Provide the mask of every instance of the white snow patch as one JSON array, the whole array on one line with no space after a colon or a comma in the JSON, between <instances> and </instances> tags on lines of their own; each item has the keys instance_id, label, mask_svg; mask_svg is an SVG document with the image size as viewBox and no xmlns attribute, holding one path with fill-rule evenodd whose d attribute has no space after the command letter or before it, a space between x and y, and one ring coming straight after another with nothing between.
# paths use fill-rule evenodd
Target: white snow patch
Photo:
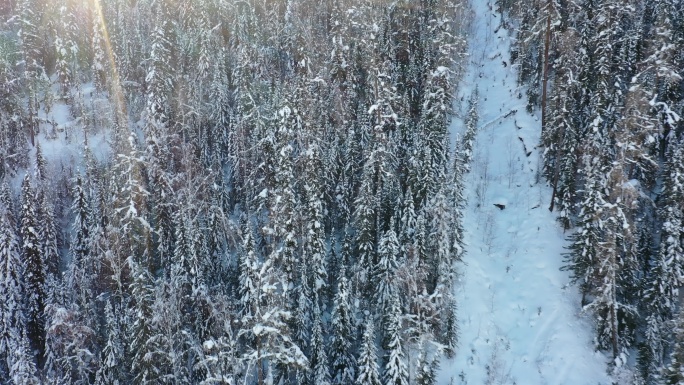
<instances>
[{"instance_id":1,"label":"white snow patch","mask_svg":"<svg viewBox=\"0 0 684 385\"><path fill-rule=\"evenodd\" d=\"M463 117L469 95L477 86L480 97L480 131L477 136L473 153L472 169L465 182L468 205L463 216L467 249L456 290L460 333L458 350L454 359L442 362L438 384L504 384L605 385L613 383L606 373L607 358L593 347L594 330L590 317L581 316L578 287L570 286L568 272L561 271L567 235L557 224L554 214L547 210L552 192L543 182L539 182L540 150L529 145L539 142L540 128L539 117L526 113L526 100L516 97L526 91L516 85L516 66L504 65L503 60L509 61L510 37L501 27L498 35L493 32L500 24L500 15L491 12L497 8L488 1L473 1L473 29L470 35L470 66L456 99L455 110ZM463 134L463 120L454 118L451 130L452 140ZM514 118L500 119L511 110L518 110ZM492 203L506 204L506 210L498 210ZM525 153L521 141L528 145L529 157Z\"/></svg>"}]
</instances>

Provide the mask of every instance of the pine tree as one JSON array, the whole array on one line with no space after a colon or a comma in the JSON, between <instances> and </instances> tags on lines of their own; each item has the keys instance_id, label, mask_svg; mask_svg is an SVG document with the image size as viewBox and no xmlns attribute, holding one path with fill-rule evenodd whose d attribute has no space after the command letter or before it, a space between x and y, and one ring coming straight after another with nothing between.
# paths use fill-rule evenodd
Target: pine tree
<instances>
[{"instance_id":1,"label":"pine tree","mask_svg":"<svg viewBox=\"0 0 684 385\"><path fill-rule=\"evenodd\" d=\"M21 205L21 222L20 233L22 242L21 246L24 271L24 275L26 303L26 335L29 340L31 349L37 351L39 358L44 354L45 336L44 313L46 280L44 263L38 231L39 225L37 221L35 195L28 173L22 182Z\"/></svg>"},{"instance_id":2,"label":"pine tree","mask_svg":"<svg viewBox=\"0 0 684 385\"><path fill-rule=\"evenodd\" d=\"M35 144L35 138L38 128L37 114L39 109L38 102L38 89L39 83L45 76L42 47L43 43L41 36L42 32L40 29L43 7L39 7L36 0L22 0L17 6L19 23L20 28L18 32L19 39L21 43L21 58L23 61L23 71L22 80L26 83L28 94L28 102L27 119L28 133L26 133L30 140L31 144Z\"/></svg>"},{"instance_id":3,"label":"pine tree","mask_svg":"<svg viewBox=\"0 0 684 385\"><path fill-rule=\"evenodd\" d=\"M105 75L106 71L106 66L105 47L106 43L104 39L102 7L98 4L95 4L92 8L93 13L92 18L93 22L92 39L93 60L91 65L91 69L93 74L93 78L96 89L100 91L104 90L107 80Z\"/></svg>"},{"instance_id":4,"label":"pine tree","mask_svg":"<svg viewBox=\"0 0 684 385\"><path fill-rule=\"evenodd\" d=\"M311 347L312 351L311 359L310 363L311 367L311 384L322 385L332 385L331 376L329 370L329 364L326 349L326 345L323 336L321 316L321 312L317 305L314 305L314 319L313 323Z\"/></svg>"},{"instance_id":5,"label":"pine tree","mask_svg":"<svg viewBox=\"0 0 684 385\"><path fill-rule=\"evenodd\" d=\"M437 370L439 366L439 361L437 357L429 358L423 343L422 342L419 351L416 366L416 375L415 380L417 385L432 385L436 384Z\"/></svg>"},{"instance_id":6,"label":"pine tree","mask_svg":"<svg viewBox=\"0 0 684 385\"><path fill-rule=\"evenodd\" d=\"M159 372L152 361L155 346L149 343L153 333L152 325L153 307L155 295L154 282L150 272L144 267L130 258L128 262L132 277L129 289L133 303L129 309L126 342L131 368L131 377L135 383L144 384L152 384L158 381Z\"/></svg>"},{"instance_id":7,"label":"pine tree","mask_svg":"<svg viewBox=\"0 0 684 385\"><path fill-rule=\"evenodd\" d=\"M275 171L275 190L271 197L273 201L270 213L275 240L273 253L270 257L273 261L274 266L282 270L284 275L278 278L283 296L290 296L289 290L294 288L296 268L297 263L300 259L298 255L298 236L296 232L297 198L295 194L294 183L295 178L293 161L294 143L294 134L302 130L302 120L298 110L289 106L286 100L284 105L278 112L278 123L277 140L278 150ZM292 308L292 299L288 298L285 305L288 310Z\"/></svg>"},{"instance_id":8,"label":"pine tree","mask_svg":"<svg viewBox=\"0 0 684 385\"><path fill-rule=\"evenodd\" d=\"M322 189L320 174L322 170L321 157L320 150L316 144L312 144L309 148L305 155L306 169L307 176L305 180L304 188L307 201L306 213L307 221L307 230L302 261L306 261L311 264L312 281L313 289L317 292L325 292L328 281L324 222L324 210L322 196Z\"/></svg>"},{"instance_id":9,"label":"pine tree","mask_svg":"<svg viewBox=\"0 0 684 385\"><path fill-rule=\"evenodd\" d=\"M52 276L54 280L58 277L61 258L58 249L58 244L57 231L55 227L55 217L53 207L49 201L47 195L43 193L42 196L40 212L41 212L40 231L39 237L43 242L43 248L42 252L45 260L45 267L48 277Z\"/></svg>"},{"instance_id":10,"label":"pine tree","mask_svg":"<svg viewBox=\"0 0 684 385\"><path fill-rule=\"evenodd\" d=\"M205 368L206 376L200 383L200 385L209 385L224 384L229 385L238 383L239 379L241 366L239 359L239 346L233 335L232 328L229 321L224 321L222 333L218 338L214 338L204 341L203 346L204 355L198 366Z\"/></svg>"},{"instance_id":11,"label":"pine tree","mask_svg":"<svg viewBox=\"0 0 684 385\"><path fill-rule=\"evenodd\" d=\"M586 304L586 297L593 290L598 256L598 247L601 237L600 222L600 215L604 200L599 187L601 183L599 165L595 164L597 160L587 155L584 160L585 166L585 176L584 199L581 203L579 212L578 231L570 237L571 241L570 252L566 257L566 264L563 269L572 271L572 283L579 283L582 294L582 307Z\"/></svg>"},{"instance_id":12,"label":"pine tree","mask_svg":"<svg viewBox=\"0 0 684 385\"><path fill-rule=\"evenodd\" d=\"M378 264L375 269L374 280L378 284L374 292L375 302L378 307L380 314L388 314L391 304L391 297L395 294L397 285L398 285L396 271L398 267L398 263L397 258L399 254L399 245L394 230L390 229L385 233L381 239L379 247L379 252L380 258Z\"/></svg>"},{"instance_id":13,"label":"pine tree","mask_svg":"<svg viewBox=\"0 0 684 385\"><path fill-rule=\"evenodd\" d=\"M473 158L473 152L474 142L477 132L479 120L479 112L478 108L479 100L479 93L477 87L468 100L468 109L465 121L465 131L461 143L461 151L464 169L467 173L470 169L470 164Z\"/></svg>"},{"instance_id":14,"label":"pine tree","mask_svg":"<svg viewBox=\"0 0 684 385\"><path fill-rule=\"evenodd\" d=\"M0 202L0 380L9 381L10 370L12 366L12 357L25 333L25 322L23 305L24 299L23 271L18 244L13 228L10 224L9 214L4 204Z\"/></svg>"},{"instance_id":15,"label":"pine tree","mask_svg":"<svg viewBox=\"0 0 684 385\"><path fill-rule=\"evenodd\" d=\"M663 203L661 213L663 219L660 251L649 277L643 300L647 309L645 337L649 350L649 374L653 375L664 362L664 355L666 350L667 332L666 323L675 317L679 295L678 293L682 283L684 264L684 251L682 247L683 215L680 203L684 196L684 174L681 169L684 162L684 150L679 142L673 142L670 147L669 155L666 166L663 194L661 199Z\"/></svg>"},{"instance_id":16,"label":"pine tree","mask_svg":"<svg viewBox=\"0 0 684 385\"><path fill-rule=\"evenodd\" d=\"M385 323L385 349L386 353L383 379L384 385L407 385L409 376L408 371L406 357L403 347L401 333L401 320L402 312L398 296L395 293L392 297L391 308Z\"/></svg>"},{"instance_id":17,"label":"pine tree","mask_svg":"<svg viewBox=\"0 0 684 385\"><path fill-rule=\"evenodd\" d=\"M106 330L107 334L106 341L102 350L101 364L95 378L95 385L119 385L125 383L128 377L128 371L122 367L125 363L125 346L122 313L120 309L114 310L119 307L110 299L105 306Z\"/></svg>"},{"instance_id":18,"label":"pine tree","mask_svg":"<svg viewBox=\"0 0 684 385\"><path fill-rule=\"evenodd\" d=\"M46 309L47 323L46 346L46 361L45 365L50 383L55 385L66 382L81 385L90 384L96 371L97 359L95 354L96 342L96 331L88 325L90 319L74 304L69 304L64 295L54 295Z\"/></svg>"},{"instance_id":19,"label":"pine tree","mask_svg":"<svg viewBox=\"0 0 684 385\"><path fill-rule=\"evenodd\" d=\"M255 368L256 372L247 376L255 375L260 385L267 379L273 379L278 374L284 375L288 373L274 373L276 366L284 371L306 367L308 361L293 339L290 327L290 323L292 315L286 308L289 298L283 294L287 292L282 286L287 280L283 271L275 262L279 260L272 255L259 264L254 263L254 257L248 257L247 262L241 263L241 300L243 307L242 326L237 335L246 341L246 346L243 352L242 358L248 368Z\"/></svg>"},{"instance_id":20,"label":"pine tree","mask_svg":"<svg viewBox=\"0 0 684 385\"><path fill-rule=\"evenodd\" d=\"M38 377L38 372L33 359L30 349L29 342L26 336L21 335L19 340L17 346L13 347L13 356L9 360L11 365L10 372L10 377L13 385L40 385L41 383Z\"/></svg>"},{"instance_id":21,"label":"pine tree","mask_svg":"<svg viewBox=\"0 0 684 385\"><path fill-rule=\"evenodd\" d=\"M56 73L59 83L62 95L66 97L73 85L74 81L77 77L76 69L77 59L79 52L79 48L76 39L79 33L78 29L78 25L75 21L74 11L69 3L64 2L58 9L59 24L57 23L55 32L54 30L56 55Z\"/></svg>"},{"instance_id":22,"label":"pine tree","mask_svg":"<svg viewBox=\"0 0 684 385\"><path fill-rule=\"evenodd\" d=\"M680 310L675 320L673 338L675 342L670 357L670 362L663 372L663 383L669 385L680 385L684 384L684 311Z\"/></svg>"},{"instance_id":23,"label":"pine tree","mask_svg":"<svg viewBox=\"0 0 684 385\"><path fill-rule=\"evenodd\" d=\"M261 268L261 263L257 254L251 227L248 222L243 231L243 241L240 259L239 296L240 312L242 316L251 316L255 315L260 302L259 295L259 285L260 287L259 275Z\"/></svg>"},{"instance_id":24,"label":"pine tree","mask_svg":"<svg viewBox=\"0 0 684 385\"><path fill-rule=\"evenodd\" d=\"M372 188L371 176L367 175L368 169L364 167L364 178L362 179L361 186L357 199L355 203L354 226L356 230L354 243L357 249L356 254L358 258L355 269L355 279L363 288L363 293L369 293L368 287L369 278L372 273L372 267L375 261L376 243L376 209L375 194Z\"/></svg>"},{"instance_id":25,"label":"pine tree","mask_svg":"<svg viewBox=\"0 0 684 385\"><path fill-rule=\"evenodd\" d=\"M86 194L81 176L77 176L74 188L74 201L72 206L72 210L74 214L73 235L71 243L71 262L68 273L67 284L76 304L80 307L82 311L88 312L91 302L95 295L92 290L93 281L95 278L95 264L92 259L89 247L91 243L90 231L91 227L91 212L90 203Z\"/></svg>"},{"instance_id":26,"label":"pine tree","mask_svg":"<svg viewBox=\"0 0 684 385\"><path fill-rule=\"evenodd\" d=\"M313 293L307 278L308 273L307 264L300 264L300 283L297 289L298 294L297 305L295 312L294 336L297 343L307 357L311 357L310 347L313 316L313 311L314 303L318 301L318 295Z\"/></svg>"},{"instance_id":27,"label":"pine tree","mask_svg":"<svg viewBox=\"0 0 684 385\"><path fill-rule=\"evenodd\" d=\"M354 335L354 326L353 317L347 285L347 277L341 276L338 282L338 287L334 302L331 327L332 327L331 359L332 367L332 384L337 385L348 384L353 382L355 378L355 363L353 351Z\"/></svg>"},{"instance_id":28,"label":"pine tree","mask_svg":"<svg viewBox=\"0 0 684 385\"><path fill-rule=\"evenodd\" d=\"M372 318L370 316L366 322L360 354L358 360L359 374L355 382L360 385L381 385L378 364L378 360L376 352L374 327Z\"/></svg>"}]
</instances>

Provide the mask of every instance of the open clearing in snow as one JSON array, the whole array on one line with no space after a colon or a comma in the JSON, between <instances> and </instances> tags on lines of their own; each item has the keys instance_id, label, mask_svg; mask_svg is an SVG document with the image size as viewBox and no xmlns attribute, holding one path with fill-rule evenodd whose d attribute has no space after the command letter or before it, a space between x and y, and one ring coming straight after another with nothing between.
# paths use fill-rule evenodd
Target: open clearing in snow
<instances>
[{"instance_id":1,"label":"open clearing in snow","mask_svg":"<svg viewBox=\"0 0 684 385\"><path fill-rule=\"evenodd\" d=\"M538 174L540 122L537 116L526 113L524 93L516 84L516 66L509 63L510 33L500 26L500 17L487 2L474 1L470 45L469 68L457 99L465 113L467 98L476 87L479 91L479 130L476 138L471 172L467 175L465 196L469 201L464 216L467 250L456 291L460 331L459 348L454 359L442 362L439 384L514 384L521 385L552 384L557 385L610 384L611 380L606 371L606 356L595 351L592 341L594 333L589 317L581 316L578 288L569 285L569 274L560 270L567 234L557 225L554 214L548 211L551 192ZM454 118L452 136L462 131L463 121Z\"/></svg>"}]
</instances>

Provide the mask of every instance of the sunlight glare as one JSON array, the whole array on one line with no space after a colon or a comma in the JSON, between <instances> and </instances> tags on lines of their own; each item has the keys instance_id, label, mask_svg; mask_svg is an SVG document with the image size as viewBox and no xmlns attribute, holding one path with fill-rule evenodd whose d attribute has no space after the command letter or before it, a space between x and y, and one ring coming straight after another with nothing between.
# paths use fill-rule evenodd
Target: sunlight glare
<instances>
[{"instance_id":1,"label":"sunlight glare","mask_svg":"<svg viewBox=\"0 0 684 385\"><path fill-rule=\"evenodd\" d=\"M102 31L104 40L106 53L111 70L110 74L111 78L109 82L110 86L110 93L114 98L118 124L126 126L127 124L127 119L126 108L122 89L119 75L108 29L101 6L101 0L92 0L97 20L93 21L100 23L100 27Z\"/></svg>"}]
</instances>

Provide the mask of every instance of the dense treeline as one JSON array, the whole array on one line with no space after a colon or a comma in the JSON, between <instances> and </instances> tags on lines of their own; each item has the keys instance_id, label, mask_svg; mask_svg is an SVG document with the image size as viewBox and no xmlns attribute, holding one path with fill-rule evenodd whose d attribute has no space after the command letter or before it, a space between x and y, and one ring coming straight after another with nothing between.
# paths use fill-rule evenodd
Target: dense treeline
<instances>
[{"instance_id":1,"label":"dense treeline","mask_svg":"<svg viewBox=\"0 0 684 385\"><path fill-rule=\"evenodd\" d=\"M21 384L433 384L440 356L453 354L457 336L453 290L455 262L462 258L461 185L468 149L450 147L447 126L464 47L465 4L445 0L350 1L84 0L19 0L0 3L0 85L0 316L0 383ZM76 159L59 154L69 148L79 148Z\"/></svg>"},{"instance_id":2,"label":"dense treeline","mask_svg":"<svg viewBox=\"0 0 684 385\"><path fill-rule=\"evenodd\" d=\"M520 82L528 85L529 109L545 106L542 139L545 174L555 191L552 205L565 229L573 229L566 267L582 288L582 307L594 315L597 325L596 346L612 353L617 383L684 384L684 311L679 290L684 282L684 268L682 216L684 212L684 128L681 119L684 102L684 3L676 0L585 0L579 1L547 0L514 2L502 0L497 2L507 16L504 20L518 27L517 43L510 56L519 67ZM623 370L623 364L637 362L632 375ZM543 84L549 91L544 100Z\"/></svg>"}]
</instances>

